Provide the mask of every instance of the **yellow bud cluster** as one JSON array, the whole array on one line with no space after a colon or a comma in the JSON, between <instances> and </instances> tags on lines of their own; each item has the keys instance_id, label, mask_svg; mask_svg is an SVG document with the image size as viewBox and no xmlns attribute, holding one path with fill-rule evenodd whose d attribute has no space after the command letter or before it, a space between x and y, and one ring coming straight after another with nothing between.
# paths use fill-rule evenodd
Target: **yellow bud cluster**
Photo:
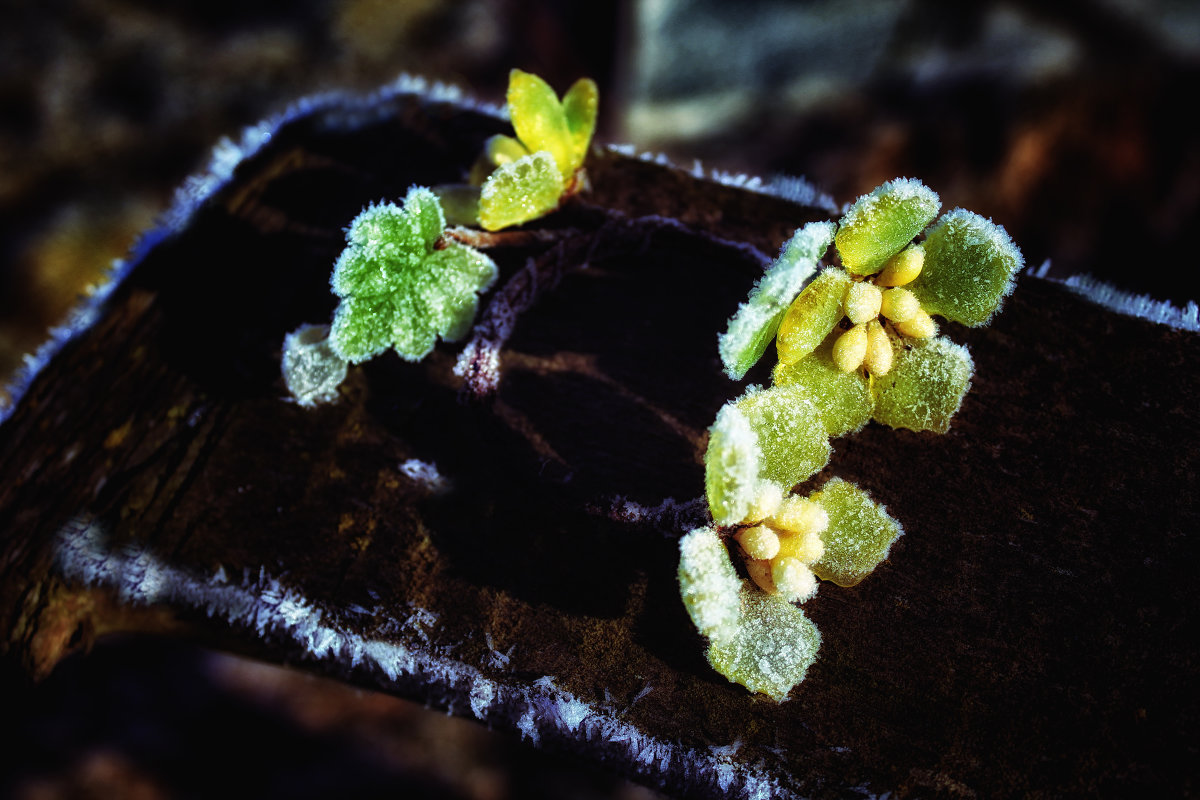
<instances>
[{"instance_id":1,"label":"yellow bud cluster","mask_svg":"<svg viewBox=\"0 0 1200 800\"><path fill-rule=\"evenodd\" d=\"M778 500L773 511L764 518L744 520L745 525L733 537L745 556L747 573L763 591L781 596L790 602L807 600L815 594L818 582L810 566L823 556L825 549L821 535L829 526L829 517L825 510L815 501L793 495L783 497L777 493Z\"/></svg>"},{"instance_id":2,"label":"yellow bud cluster","mask_svg":"<svg viewBox=\"0 0 1200 800\"><path fill-rule=\"evenodd\" d=\"M890 322L897 333L910 338L928 338L937 334L937 326L912 292L904 287L919 275L924 264L924 249L919 245L912 245L891 258L877 275L851 283L847 289L843 303L844 313L853 326L838 336L834 343L832 355L835 364L841 371L849 373L864 367L872 375L880 377L891 371L894 358L893 337L879 320L881 316Z\"/></svg>"}]
</instances>

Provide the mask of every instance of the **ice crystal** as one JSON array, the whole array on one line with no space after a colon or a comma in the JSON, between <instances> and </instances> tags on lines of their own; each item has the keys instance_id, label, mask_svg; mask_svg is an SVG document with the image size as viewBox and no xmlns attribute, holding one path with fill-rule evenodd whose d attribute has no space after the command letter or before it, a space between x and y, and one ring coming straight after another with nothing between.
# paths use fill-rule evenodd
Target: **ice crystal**
<instances>
[{"instance_id":1,"label":"ice crystal","mask_svg":"<svg viewBox=\"0 0 1200 800\"><path fill-rule=\"evenodd\" d=\"M336 263L330 282L333 290L341 299L333 321L329 344L340 357L357 364L392 347L406 360L419 360L431 351L438 336L453 342L466 334L477 310L477 293L487 290L496 279L496 267L488 257L465 245L439 241L446 223L439 202L430 189L415 187L409 189L402 208L388 202L365 209L347 229L347 246Z\"/></svg>"}]
</instances>

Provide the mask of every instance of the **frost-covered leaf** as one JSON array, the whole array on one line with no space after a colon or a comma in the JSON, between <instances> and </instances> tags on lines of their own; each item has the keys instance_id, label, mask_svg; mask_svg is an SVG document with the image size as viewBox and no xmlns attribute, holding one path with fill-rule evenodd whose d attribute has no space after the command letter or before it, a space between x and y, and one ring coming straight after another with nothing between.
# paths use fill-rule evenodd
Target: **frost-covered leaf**
<instances>
[{"instance_id":1,"label":"frost-covered leaf","mask_svg":"<svg viewBox=\"0 0 1200 800\"><path fill-rule=\"evenodd\" d=\"M792 364L779 363L774 369L773 380L776 385L801 387L807 393L816 409L827 434L832 437L859 431L871 418L874 402L865 377L857 371L847 373L837 368L832 359L833 338L831 336L809 356Z\"/></svg>"},{"instance_id":2,"label":"frost-covered leaf","mask_svg":"<svg viewBox=\"0 0 1200 800\"><path fill-rule=\"evenodd\" d=\"M828 513L829 525L821 535L826 550L820 560L811 566L818 577L846 587L855 585L874 570L887 556L892 545L903 532L899 523L889 515L884 507L874 502L868 494L853 484L834 477L813 498Z\"/></svg>"},{"instance_id":3,"label":"frost-covered leaf","mask_svg":"<svg viewBox=\"0 0 1200 800\"><path fill-rule=\"evenodd\" d=\"M877 421L895 428L946 432L968 389L973 371L973 361L967 349L943 337L912 341L907 348L898 350L892 370L886 375L875 380L872 387L876 406L873 416Z\"/></svg>"},{"instance_id":4,"label":"frost-covered leaf","mask_svg":"<svg viewBox=\"0 0 1200 800\"><path fill-rule=\"evenodd\" d=\"M543 150L501 165L488 177L482 188L480 199L479 222L484 229L494 231L541 217L557 208L563 189L563 177L550 153Z\"/></svg>"},{"instance_id":5,"label":"frost-covered leaf","mask_svg":"<svg viewBox=\"0 0 1200 800\"><path fill-rule=\"evenodd\" d=\"M726 373L732 380L740 380L759 359L775 336L785 313L797 295L817 272L820 259L828 249L833 236L834 226L828 222L808 223L799 229L782 249L780 254L752 289L746 302L742 304L729 322L727 331L719 336L719 350Z\"/></svg>"},{"instance_id":6,"label":"frost-covered leaf","mask_svg":"<svg viewBox=\"0 0 1200 800\"><path fill-rule=\"evenodd\" d=\"M444 216L436 196L427 187L411 187L401 207L388 203L367 207L351 224L347 232L348 245L339 258L331 277L332 290L341 298L330 332L329 343L336 355L351 362L360 362L393 347L406 360L420 360L431 350L438 336L451 339L462 336L476 311L477 293L486 290L496 278L496 267L488 257L471 248L454 243L435 249L444 227Z\"/></svg>"},{"instance_id":7,"label":"frost-covered leaf","mask_svg":"<svg viewBox=\"0 0 1200 800\"><path fill-rule=\"evenodd\" d=\"M740 611L739 593L743 583L736 573L727 550L717 533L712 528L700 528L692 531L681 539L678 575L682 600L693 622L701 634L715 641L726 641L734 636Z\"/></svg>"},{"instance_id":8,"label":"frost-covered leaf","mask_svg":"<svg viewBox=\"0 0 1200 800\"><path fill-rule=\"evenodd\" d=\"M811 664L815 662L822 641L817 627L799 608L778 597L744 585L740 595L740 611L734 636L728 640L711 642L707 655L709 663L730 681L741 684L751 691L766 694L777 702L784 702L792 688L803 680Z\"/></svg>"},{"instance_id":9,"label":"frost-covered leaf","mask_svg":"<svg viewBox=\"0 0 1200 800\"><path fill-rule=\"evenodd\" d=\"M539 76L513 68L510 72L507 101L513 126L519 140L530 152L549 151L562 175L573 171L572 163L573 139L562 104L551 87Z\"/></svg>"},{"instance_id":10,"label":"frost-covered leaf","mask_svg":"<svg viewBox=\"0 0 1200 800\"><path fill-rule=\"evenodd\" d=\"M334 352L328 341L330 327L326 325L311 325L305 324L285 336L282 360L282 369L286 385L298 404L307 407L336 400L338 396L338 387L347 375L347 361Z\"/></svg>"},{"instance_id":11,"label":"frost-covered leaf","mask_svg":"<svg viewBox=\"0 0 1200 800\"><path fill-rule=\"evenodd\" d=\"M911 242L935 217L940 207L939 196L916 179L899 178L883 184L868 194L861 196L850 208L840 222L835 241L844 266L853 274L870 275L881 269L888 260Z\"/></svg>"},{"instance_id":12,"label":"frost-covered leaf","mask_svg":"<svg viewBox=\"0 0 1200 800\"><path fill-rule=\"evenodd\" d=\"M571 140L571 162L564 171L564 177L568 177L583 164L595 129L598 111L598 86L592 79L581 78L572 85L564 96L562 104Z\"/></svg>"},{"instance_id":13,"label":"frost-covered leaf","mask_svg":"<svg viewBox=\"0 0 1200 800\"><path fill-rule=\"evenodd\" d=\"M727 404L720 409L712 426L705 456L706 492L711 514L718 525L732 525L742 521L757 498L760 490L759 473L759 445L758 438L745 415L734 404Z\"/></svg>"},{"instance_id":14,"label":"frost-covered leaf","mask_svg":"<svg viewBox=\"0 0 1200 800\"><path fill-rule=\"evenodd\" d=\"M736 407L744 416L757 439L760 456L759 476L787 488L805 480L828 464L831 449L822 419L809 394L802 386L775 386L765 390L752 386L736 403Z\"/></svg>"},{"instance_id":15,"label":"frost-covered leaf","mask_svg":"<svg viewBox=\"0 0 1200 800\"><path fill-rule=\"evenodd\" d=\"M530 152L547 151L552 155L562 179L569 180L582 165L594 131L598 108L598 88L591 79L580 79L573 84L561 102L547 83L538 76L515 69L510 72L507 100L514 129L520 142Z\"/></svg>"},{"instance_id":16,"label":"frost-covered leaf","mask_svg":"<svg viewBox=\"0 0 1200 800\"><path fill-rule=\"evenodd\" d=\"M928 233L924 243L925 261L921 273L909 288L918 298L926 311L966 325L979 326L987 323L1013 288L1015 276L1024 265L1023 256L1003 227L970 211L956 209L942 216Z\"/></svg>"},{"instance_id":17,"label":"frost-covered leaf","mask_svg":"<svg viewBox=\"0 0 1200 800\"><path fill-rule=\"evenodd\" d=\"M844 313L843 303L850 280L846 272L840 269L825 269L803 290L787 310L780 324L777 336L777 349L780 362L791 364L795 363L809 354L827 337Z\"/></svg>"}]
</instances>

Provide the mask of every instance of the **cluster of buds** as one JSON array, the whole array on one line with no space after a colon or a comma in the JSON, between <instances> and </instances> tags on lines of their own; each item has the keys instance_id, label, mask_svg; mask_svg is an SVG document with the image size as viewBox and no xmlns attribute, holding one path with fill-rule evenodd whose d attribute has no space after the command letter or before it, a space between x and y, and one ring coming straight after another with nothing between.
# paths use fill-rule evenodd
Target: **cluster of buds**
<instances>
[{"instance_id":1,"label":"cluster of buds","mask_svg":"<svg viewBox=\"0 0 1200 800\"><path fill-rule=\"evenodd\" d=\"M813 500L795 495L783 496L776 486L766 485L733 538L744 555L746 571L757 586L769 594L779 595L783 600L804 602L816 594L817 580L811 565L820 560L826 551L821 535L829 527L829 516L823 507Z\"/></svg>"}]
</instances>

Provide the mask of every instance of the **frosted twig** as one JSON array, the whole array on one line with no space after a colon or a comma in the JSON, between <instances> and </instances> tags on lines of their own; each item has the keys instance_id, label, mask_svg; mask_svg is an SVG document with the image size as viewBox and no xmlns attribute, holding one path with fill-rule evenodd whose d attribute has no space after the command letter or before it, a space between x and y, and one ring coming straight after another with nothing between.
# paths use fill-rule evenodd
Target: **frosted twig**
<instances>
[{"instance_id":1,"label":"frosted twig","mask_svg":"<svg viewBox=\"0 0 1200 800\"><path fill-rule=\"evenodd\" d=\"M681 502L669 497L654 507L648 507L618 495L605 503L587 504L588 513L622 523L653 528L665 536L677 538L696 528L710 524L707 499L702 496Z\"/></svg>"}]
</instances>

